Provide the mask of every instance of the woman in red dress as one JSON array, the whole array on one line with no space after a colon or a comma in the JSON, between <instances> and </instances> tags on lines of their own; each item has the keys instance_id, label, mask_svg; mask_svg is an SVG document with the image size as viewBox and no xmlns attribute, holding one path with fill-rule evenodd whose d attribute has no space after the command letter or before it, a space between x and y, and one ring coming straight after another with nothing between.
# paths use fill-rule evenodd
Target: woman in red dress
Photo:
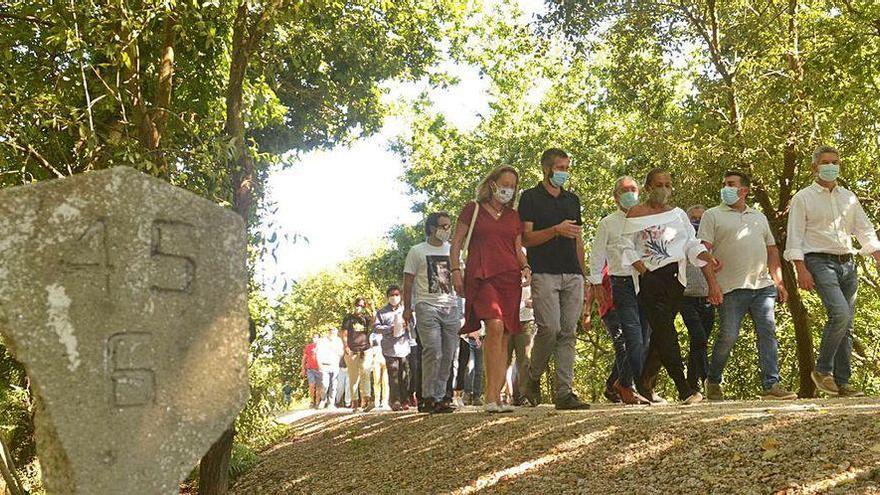
<instances>
[{"instance_id":1,"label":"woman in red dress","mask_svg":"<svg viewBox=\"0 0 880 495\"><path fill-rule=\"evenodd\" d=\"M477 200L466 205L459 216L450 251L452 279L456 292L465 296L465 324L460 333L469 333L479 330L483 321L487 330L483 345L487 380L486 407L487 412L511 412L512 406L502 405L500 395L505 379L507 364L506 355L509 335L520 331L519 318L521 288L531 282L531 271L521 247L522 225L517 211L513 209L519 178L516 169L505 166L493 170L477 187ZM464 275L459 264L461 250L475 214L476 218L467 253Z\"/></svg>"}]
</instances>

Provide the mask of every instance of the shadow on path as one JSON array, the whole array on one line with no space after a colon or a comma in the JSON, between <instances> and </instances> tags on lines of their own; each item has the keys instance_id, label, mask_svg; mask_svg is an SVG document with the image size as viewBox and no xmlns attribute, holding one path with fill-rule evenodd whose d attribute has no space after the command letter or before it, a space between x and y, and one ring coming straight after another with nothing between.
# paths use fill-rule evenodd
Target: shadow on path
<instances>
[{"instance_id":1,"label":"shadow on path","mask_svg":"<svg viewBox=\"0 0 880 495\"><path fill-rule=\"evenodd\" d=\"M880 493L880 399L829 400L786 402L722 402L692 406L628 407L601 405L584 412L557 412L551 408L523 409L509 415L489 415L475 409L437 416L414 413L374 413L364 414L297 412L279 419L289 424L290 436L263 452L261 463L237 482L233 494L440 493L465 494L482 493L664 493Z\"/></svg>"}]
</instances>

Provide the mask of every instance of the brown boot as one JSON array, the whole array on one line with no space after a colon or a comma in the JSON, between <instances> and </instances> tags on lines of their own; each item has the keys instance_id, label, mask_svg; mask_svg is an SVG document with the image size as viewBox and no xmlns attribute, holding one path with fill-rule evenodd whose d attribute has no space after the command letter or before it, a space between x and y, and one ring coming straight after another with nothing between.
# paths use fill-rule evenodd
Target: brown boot
<instances>
[{"instance_id":1,"label":"brown boot","mask_svg":"<svg viewBox=\"0 0 880 495\"><path fill-rule=\"evenodd\" d=\"M366 397L368 398L363 399L363 412L367 413L371 411L375 407L372 398Z\"/></svg>"},{"instance_id":2,"label":"brown boot","mask_svg":"<svg viewBox=\"0 0 880 495\"><path fill-rule=\"evenodd\" d=\"M650 404L648 400L630 388L622 386L619 381L614 381L613 388L618 395L622 403L631 405Z\"/></svg>"}]
</instances>

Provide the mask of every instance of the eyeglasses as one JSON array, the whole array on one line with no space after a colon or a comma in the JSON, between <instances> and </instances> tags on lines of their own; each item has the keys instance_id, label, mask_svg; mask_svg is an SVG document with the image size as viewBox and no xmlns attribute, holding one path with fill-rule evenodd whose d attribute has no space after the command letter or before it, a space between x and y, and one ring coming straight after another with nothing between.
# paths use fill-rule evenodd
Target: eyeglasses
<instances>
[{"instance_id":1,"label":"eyeglasses","mask_svg":"<svg viewBox=\"0 0 880 495\"><path fill-rule=\"evenodd\" d=\"M441 230L450 230L450 229L452 225L450 224L447 224L443 225L438 225L437 228Z\"/></svg>"}]
</instances>

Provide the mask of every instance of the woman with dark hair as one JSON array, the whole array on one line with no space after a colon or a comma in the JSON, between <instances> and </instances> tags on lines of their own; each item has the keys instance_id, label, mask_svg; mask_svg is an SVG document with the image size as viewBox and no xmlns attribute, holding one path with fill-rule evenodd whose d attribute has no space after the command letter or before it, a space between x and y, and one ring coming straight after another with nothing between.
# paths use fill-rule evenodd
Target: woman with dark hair
<instances>
[{"instance_id":1,"label":"woman with dark hair","mask_svg":"<svg viewBox=\"0 0 880 495\"><path fill-rule=\"evenodd\" d=\"M522 286L530 283L531 271L522 249L522 225L517 211L513 209L519 178L517 171L510 166L495 168L477 187L477 199L464 207L459 217L450 252L452 279L456 291L465 295L465 323L460 333L468 334L479 330L483 321L487 330L483 344L487 382L486 395L486 411L492 413L513 411L513 406L502 405L500 394L504 384L507 366L506 357L509 336L520 331L519 312ZM467 252L465 274L458 263L463 246Z\"/></svg>"},{"instance_id":2,"label":"woman with dark hair","mask_svg":"<svg viewBox=\"0 0 880 495\"><path fill-rule=\"evenodd\" d=\"M686 266L688 262L700 267L711 288L715 283L714 270L719 264L697 238L688 216L683 210L668 205L673 190L671 175L663 169L655 169L648 173L644 186L648 200L629 209L620 240L623 265L632 267L640 307L644 310L652 331L644 369L636 384L643 397L653 397L653 392L649 384L659 367L657 362L662 363L676 386L679 398L685 405L702 401L701 393L693 389L686 379L674 321L676 314L680 311L684 289L687 284ZM710 300L717 304L711 291Z\"/></svg>"}]
</instances>

